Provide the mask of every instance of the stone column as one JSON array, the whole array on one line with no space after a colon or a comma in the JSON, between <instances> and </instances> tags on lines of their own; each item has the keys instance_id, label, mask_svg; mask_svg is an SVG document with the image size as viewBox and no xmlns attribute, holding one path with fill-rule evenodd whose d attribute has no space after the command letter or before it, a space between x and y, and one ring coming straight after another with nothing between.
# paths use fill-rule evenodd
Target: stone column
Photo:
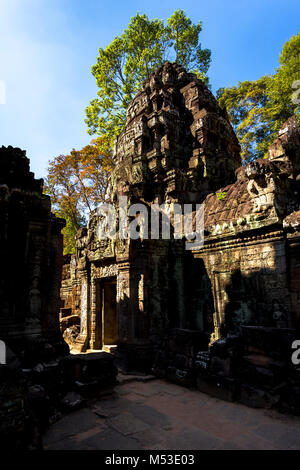
<instances>
[{"instance_id":1,"label":"stone column","mask_svg":"<svg viewBox=\"0 0 300 470\"><path fill-rule=\"evenodd\" d=\"M186 328L185 321L185 314L184 291L184 280L183 276L184 270L183 249L182 244L177 244L175 263L174 268L174 279L176 282L176 292L170 295L176 295L177 299L177 316L179 320L179 328Z\"/></svg>"},{"instance_id":2,"label":"stone column","mask_svg":"<svg viewBox=\"0 0 300 470\"><path fill-rule=\"evenodd\" d=\"M91 282L91 332L90 349L101 349L102 345L101 336L101 322L97 316L97 283L95 279L92 279ZM100 306L98 306L99 310L99 316L101 316Z\"/></svg>"},{"instance_id":3,"label":"stone column","mask_svg":"<svg viewBox=\"0 0 300 470\"><path fill-rule=\"evenodd\" d=\"M214 307L213 320L214 326L214 330L211 335L210 344L221 338L222 311L224 311L223 304L223 297L220 279L221 273L215 270L213 273L213 289Z\"/></svg>"},{"instance_id":4,"label":"stone column","mask_svg":"<svg viewBox=\"0 0 300 470\"><path fill-rule=\"evenodd\" d=\"M117 278L117 305L118 327L119 342L123 343L131 342L134 336L133 327L133 321L131 313L130 284L130 264L126 262L119 265L119 272Z\"/></svg>"},{"instance_id":5,"label":"stone column","mask_svg":"<svg viewBox=\"0 0 300 470\"><path fill-rule=\"evenodd\" d=\"M42 303L41 290L41 269L43 265L44 258L43 256L44 240L41 234L42 228L40 224L35 222L31 222L28 229L30 234L29 239L29 248L28 261L29 271L28 275L29 281L29 302L27 315L25 321L25 330L26 336L30 337L39 336L41 332Z\"/></svg>"},{"instance_id":6,"label":"stone column","mask_svg":"<svg viewBox=\"0 0 300 470\"><path fill-rule=\"evenodd\" d=\"M82 270L80 274L81 274L81 303L80 326L80 333L76 340L76 345L74 349L82 352L88 350L89 340L89 312L90 300L89 302L90 290L89 279L87 270Z\"/></svg>"}]
</instances>

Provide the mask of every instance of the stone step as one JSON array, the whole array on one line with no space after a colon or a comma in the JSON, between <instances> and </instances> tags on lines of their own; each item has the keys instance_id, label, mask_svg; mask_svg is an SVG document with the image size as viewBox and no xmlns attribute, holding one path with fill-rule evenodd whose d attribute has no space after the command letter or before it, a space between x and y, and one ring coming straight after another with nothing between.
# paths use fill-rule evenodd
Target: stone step
<instances>
[{"instance_id":1,"label":"stone step","mask_svg":"<svg viewBox=\"0 0 300 470\"><path fill-rule=\"evenodd\" d=\"M117 345L103 345L103 346L102 350L109 353L113 354L116 353L117 349Z\"/></svg>"},{"instance_id":2,"label":"stone step","mask_svg":"<svg viewBox=\"0 0 300 470\"><path fill-rule=\"evenodd\" d=\"M117 383L119 384L123 384L136 381L137 382L146 382L157 379L156 378L156 376L152 375L131 374L125 374L119 371L118 374L117 379Z\"/></svg>"}]
</instances>

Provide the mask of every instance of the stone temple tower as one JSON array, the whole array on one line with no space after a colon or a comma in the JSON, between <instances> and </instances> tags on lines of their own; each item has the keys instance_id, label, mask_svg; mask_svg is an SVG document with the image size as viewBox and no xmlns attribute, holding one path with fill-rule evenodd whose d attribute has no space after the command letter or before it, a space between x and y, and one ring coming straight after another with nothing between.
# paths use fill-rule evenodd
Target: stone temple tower
<instances>
[{"instance_id":1,"label":"stone temple tower","mask_svg":"<svg viewBox=\"0 0 300 470\"><path fill-rule=\"evenodd\" d=\"M208 193L233 182L235 178L234 172L241 165L239 144L226 114L218 105L216 100L204 83L196 78L194 74L187 73L183 67L167 62L144 82L141 90L136 96L127 111L127 124L116 141L116 167L112 180L113 184L112 193L113 198L119 193L126 194L134 200L142 200L161 203L167 199L180 202L201 202Z\"/></svg>"},{"instance_id":2,"label":"stone temple tower","mask_svg":"<svg viewBox=\"0 0 300 470\"><path fill-rule=\"evenodd\" d=\"M108 201L118 207L120 196L127 197L127 207L140 202L149 208L155 204L168 204L201 203L209 193L216 191L221 185L233 183L235 176L235 171L240 165L240 148L236 137L225 112L221 110L212 94L204 83L178 65L167 62L146 80L127 110L127 124L117 139L115 147L115 168L112 174L108 194ZM143 363L166 328L175 327L196 329L212 323L212 307L204 314L194 314L197 306L187 308L185 278L185 271L191 272L192 255L185 251L183 240L167 239L133 239L98 240L96 227L100 219L96 212L90 219L88 227L78 234L76 259L68 266L62 292L64 306L61 314L66 315L74 312L80 315L80 333L72 347L78 350L101 349L113 350L113 345L118 345L118 351L134 361L140 359ZM74 286L70 297L69 282L73 278Z\"/></svg>"},{"instance_id":3,"label":"stone temple tower","mask_svg":"<svg viewBox=\"0 0 300 470\"><path fill-rule=\"evenodd\" d=\"M295 116L290 118L280 129L278 137L269 148L269 157L241 166L239 145L225 111L220 109L214 97L205 84L176 64L166 63L148 78L128 108L126 125L116 141L115 152L115 167L112 173L107 201L118 210L122 199L130 225L135 223L139 237L100 239L98 229L104 219L97 210L90 218L88 227L80 231L77 238L77 253L64 268L61 314L67 324L74 320L74 329L63 332L71 347L78 350L102 349L115 352L126 370L151 369L155 374L184 384L195 385L202 391L244 403L279 398L279 388L284 402L289 395L293 404L299 396L299 385L295 386L290 358L292 339L299 337L300 307L300 130ZM177 223L170 210L170 237L163 237L165 208L182 208L184 204L192 206L193 221L199 203L204 211L204 243L188 243L176 235ZM162 207L158 237L146 234L150 224L153 229L152 218L145 218L144 208L151 212L155 206ZM80 334L72 336L78 326L80 320ZM118 222L120 228L123 222L120 211ZM282 389L282 376L288 386ZM270 377L274 386L270 395ZM256 362L259 356L265 362ZM261 388L253 392L258 383Z\"/></svg>"}]
</instances>

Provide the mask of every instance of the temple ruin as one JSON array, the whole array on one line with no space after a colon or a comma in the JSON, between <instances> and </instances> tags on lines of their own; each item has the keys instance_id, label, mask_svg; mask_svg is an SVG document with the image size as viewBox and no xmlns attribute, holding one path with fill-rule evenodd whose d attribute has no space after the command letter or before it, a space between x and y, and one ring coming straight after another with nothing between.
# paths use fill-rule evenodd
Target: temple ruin
<instances>
[{"instance_id":1,"label":"temple ruin","mask_svg":"<svg viewBox=\"0 0 300 470\"><path fill-rule=\"evenodd\" d=\"M281 129L277 138L269 150L269 158L241 165L240 147L225 110L220 109L215 98L205 84L176 64L166 63L146 80L128 109L126 125L116 141L115 160L107 201L118 206L121 196L127 196L128 207L139 202L149 208L156 204L204 204L204 245L186 250L185 240L174 237L174 219L170 239L151 239L141 236L137 239L98 239L97 232L101 217L96 210L91 216L87 228L81 229L77 236L76 252L63 267L61 322L65 337L74 351L82 351L103 349L114 352L126 370L152 369L158 374L184 383L197 363L205 369L205 375L212 363L211 355L223 341L227 344L224 363L220 362L216 377L232 377L228 345L233 338L244 343L242 357L248 356L250 366L257 367L255 355L272 356L263 338L267 336L273 345L280 338L292 338L299 325L300 308L299 235L299 154L300 134L296 118L292 117ZM269 359L262 367L273 374Z\"/></svg>"},{"instance_id":2,"label":"temple ruin","mask_svg":"<svg viewBox=\"0 0 300 470\"><path fill-rule=\"evenodd\" d=\"M143 88L134 99L127 112L127 124L116 142L116 167L111 178L109 201L116 203L120 195L128 197L128 206L140 202L149 207L153 204L203 202L209 194L218 190L221 185L233 183L235 179L235 170L240 166L239 145L225 113L218 106L214 97L203 83L177 65L166 64L144 83ZM119 348L134 352L149 349L165 328L173 327L197 329L212 321L212 306L202 315L197 304L198 290L206 290L205 282L195 290L186 283L186 272L199 269L199 261L193 262L194 254L188 257L181 240L132 240L98 241L94 228L97 224L97 213L90 218L88 227L80 232L77 239L77 253L65 268L62 292L63 305L62 314L80 315L81 330L74 347L80 350L97 349L118 343ZM117 319L118 331L108 331L107 319L113 315ZM115 306L105 300L110 295L116 299ZM202 276L201 267L198 275Z\"/></svg>"},{"instance_id":3,"label":"temple ruin","mask_svg":"<svg viewBox=\"0 0 300 470\"><path fill-rule=\"evenodd\" d=\"M21 351L27 341L39 343L39 339L43 339L45 343L51 343L53 348L62 342L57 319L57 314L60 305L59 290L61 282L61 272L63 260L62 253L63 240L61 230L65 224L64 220L56 217L51 213L50 197L43 194L43 179L34 179L34 175L29 168L29 160L26 156L26 152L14 147L1 147L0 152L0 222L1 258L0 281L0 321L1 339L7 342L16 352Z\"/></svg>"},{"instance_id":4,"label":"temple ruin","mask_svg":"<svg viewBox=\"0 0 300 470\"><path fill-rule=\"evenodd\" d=\"M61 230L65 222L51 214L50 198L42 193L42 180L35 179L24 151L11 147L0 147L0 231L1 249L0 284L0 339L7 347L7 365L0 364L0 436L11 443L38 448L34 440L35 429L42 431L70 401L70 395L114 383L117 372L114 361L122 372L147 372L225 399L259 407L274 407L300 415L300 367L291 361L293 340L299 340L300 298L300 132L296 117L292 116L280 129L278 137L270 147L268 157L242 166L239 144L228 117L205 84L179 65L166 62L145 81L127 111L127 124L117 139L115 147L115 163L104 208L95 210L89 218L88 226L76 234L76 255L67 256L63 266ZM189 204L192 229L197 221L198 207L204 210L203 238L198 244L187 234L178 237L178 220L172 211L175 206L183 210ZM100 237L107 229L108 206L114 208L117 216L117 237ZM144 214L144 210L158 214L159 232L148 237L153 220ZM121 237L124 222L134 224L136 237ZM169 236L161 236L168 224Z\"/></svg>"},{"instance_id":5,"label":"temple ruin","mask_svg":"<svg viewBox=\"0 0 300 470\"><path fill-rule=\"evenodd\" d=\"M0 251L1 255L0 274L0 432L1 448L12 449L42 449L42 434L50 423L58 419L62 411L83 400L77 393L89 385L100 387L114 383L117 370L113 364L113 358L104 352L91 357L69 356L69 347L63 340L59 326L60 290L63 260L63 239L61 230L66 223L51 213L50 197L43 193L43 180L36 179L29 168L29 160L22 149L10 147L0 147Z\"/></svg>"}]
</instances>

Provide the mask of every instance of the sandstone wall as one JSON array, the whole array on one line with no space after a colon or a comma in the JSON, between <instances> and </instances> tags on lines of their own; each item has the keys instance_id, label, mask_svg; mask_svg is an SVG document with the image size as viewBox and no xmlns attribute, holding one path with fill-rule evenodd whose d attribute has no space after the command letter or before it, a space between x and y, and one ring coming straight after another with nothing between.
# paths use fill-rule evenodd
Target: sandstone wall
<instances>
[{"instance_id":1,"label":"sandstone wall","mask_svg":"<svg viewBox=\"0 0 300 470\"><path fill-rule=\"evenodd\" d=\"M33 174L29 170L29 162L23 150L3 147L0 150L0 248L1 252L0 281L0 324L1 338L18 349L24 339L37 338L42 337L52 339L60 337L57 318L60 306L59 290L61 281L62 257L62 239L61 230L64 225L64 221L55 217L51 212L50 198L42 193L42 180L35 180Z\"/></svg>"},{"instance_id":2,"label":"sandstone wall","mask_svg":"<svg viewBox=\"0 0 300 470\"><path fill-rule=\"evenodd\" d=\"M214 96L201 81L178 65L166 63L147 79L129 107L126 125L116 141L115 152L116 165L111 177L107 198L117 208L121 196L127 196L127 207L140 202L150 210L153 204L189 204L204 203L204 247L185 250L185 240L175 240L173 224L170 240L154 239L123 240L117 237L115 241L99 240L96 232L101 219L96 211L91 215L88 226L78 232L73 267L66 267L67 276L62 286L62 295L66 309L72 308L72 317L78 316L80 302L80 331L73 346L81 351L103 347L102 326L101 286L108 277L115 280L117 288L118 351L123 351L134 369L134 360L150 361L158 350L163 351L170 331L189 330L192 338L195 331L203 331L207 344L232 334L239 334L246 325L276 328L299 327L300 288L298 267L299 209L299 129L294 116L283 126L270 150L268 159L260 159L241 167L239 145L225 110L220 109Z\"/></svg>"}]
</instances>

